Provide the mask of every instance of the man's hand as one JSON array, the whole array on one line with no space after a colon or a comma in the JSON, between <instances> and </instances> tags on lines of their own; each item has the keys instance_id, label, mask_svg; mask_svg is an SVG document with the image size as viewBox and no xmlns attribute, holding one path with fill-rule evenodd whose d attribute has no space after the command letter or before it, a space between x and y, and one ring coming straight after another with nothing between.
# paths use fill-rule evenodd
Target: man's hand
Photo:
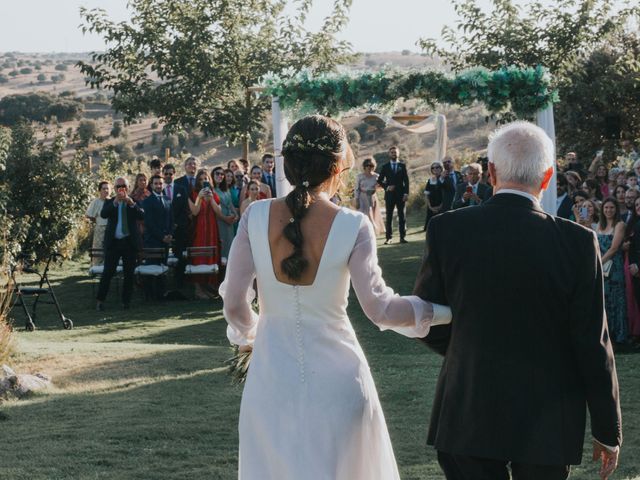
<instances>
[{"instance_id":1,"label":"man's hand","mask_svg":"<svg viewBox=\"0 0 640 480\"><path fill-rule=\"evenodd\" d=\"M395 189L395 185L390 185L387 187L387 191L389 192L393 192Z\"/></svg>"},{"instance_id":2,"label":"man's hand","mask_svg":"<svg viewBox=\"0 0 640 480\"><path fill-rule=\"evenodd\" d=\"M608 449L599 442L594 440L593 443L593 461L601 460L600 477L603 480L607 480L617 467L618 464L619 448L614 451Z\"/></svg>"},{"instance_id":3,"label":"man's hand","mask_svg":"<svg viewBox=\"0 0 640 480\"><path fill-rule=\"evenodd\" d=\"M462 196L463 200L466 202L471 198L473 194L469 192L464 192Z\"/></svg>"},{"instance_id":4,"label":"man's hand","mask_svg":"<svg viewBox=\"0 0 640 480\"><path fill-rule=\"evenodd\" d=\"M167 244L171 244L172 240L173 240L172 235L165 235L163 238L163 242Z\"/></svg>"},{"instance_id":5,"label":"man's hand","mask_svg":"<svg viewBox=\"0 0 640 480\"><path fill-rule=\"evenodd\" d=\"M638 276L639 268L637 264L632 264L630 265L629 266L629 270L632 276Z\"/></svg>"},{"instance_id":6,"label":"man's hand","mask_svg":"<svg viewBox=\"0 0 640 480\"><path fill-rule=\"evenodd\" d=\"M408 199L408 194L404 194L403 197L403 202L406 202Z\"/></svg>"}]
</instances>

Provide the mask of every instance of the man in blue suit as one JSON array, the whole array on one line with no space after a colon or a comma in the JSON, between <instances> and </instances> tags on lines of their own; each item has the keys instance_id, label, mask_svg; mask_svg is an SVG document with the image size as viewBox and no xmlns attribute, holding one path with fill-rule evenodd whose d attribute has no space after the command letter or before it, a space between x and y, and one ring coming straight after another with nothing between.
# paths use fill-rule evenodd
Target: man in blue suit
<instances>
[{"instance_id":1,"label":"man in blue suit","mask_svg":"<svg viewBox=\"0 0 640 480\"><path fill-rule=\"evenodd\" d=\"M174 243L174 253L178 260L175 273L176 277L176 284L177 288L181 288L184 281L184 271L186 264L183 254L186 248L190 246L189 241L191 231L190 218L190 213L188 200L195 185L195 180L199 165L199 160L195 157L189 157L184 163L184 167L185 175L178 178L174 181L173 197L171 202Z\"/></svg>"},{"instance_id":2,"label":"man in blue suit","mask_svg":"<svg viewBox=\"0 0 640 480\"><path fill-rule=\"evenodd\" d=\"M145 226L143 240L143 244L145 248L164 248L168 249L173 239L173 225L171 213L171 203L167 197L163 194L164 183L163 178L159 175L154 175L151 179L152 194L145 199L142 204L144 211L144 222ZM164 278L163 275L146 279L144 285L146 297L159 299L163 296L165 289ZM145 261L148 264L157 264L161 263L159 259Z\"/></svg>"}]
</instances>

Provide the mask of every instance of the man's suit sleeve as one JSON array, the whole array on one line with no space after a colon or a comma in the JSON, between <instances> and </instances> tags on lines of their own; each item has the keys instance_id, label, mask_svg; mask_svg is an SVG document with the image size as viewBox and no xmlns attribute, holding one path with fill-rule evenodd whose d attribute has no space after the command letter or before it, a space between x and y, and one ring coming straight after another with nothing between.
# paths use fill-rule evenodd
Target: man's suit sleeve
<instances>
[{"instance_id":1,"label":"man's suit sleeve","mask_svg":"<svg viewBox=\"0 0 640 480\"><path fill-rule=\"evenodd\" d=\"M146 198L143 203L144 211L144 219L145 223L144 228L145 236L149 236L158 242L162 242L163 236L162 230L155 217L156 209L151 203L155 200L152 195Z\"/></svg>"},{"instance_id":2,"label":"man's suit sleeve","mask_svg":"<svg viewBox=\"0 0 640 480\"><path fill-rule=\"evenodd\" d=\"M458 187L460 187L460 185L456 185L458 186L455 186L455 193L454 198L452 204L452 209L454 209L461 208L465 206L464 200L462 199L462 195L463 189Z\"/></svg>"},{"instance_id":3,"label":"man's suit sleeve","mask_svg":"<svg viewBox=\"0 0 640 480\"><path fill-rule=\"evenodd\" d=\"M602 267L596 234L591 232L590 238L582 237L580 252L580 264L585 266L579 276L569 309L570 321L570 341L585 389L591 420L592 436L603 444L611 446L620 445L622 441L621 418L618 383L613 352L608 330L604 302Z\"/></svg>"},{"instance_id":4,"label":"man's suit sleeve","mask_svg":"<svg viewBox=\"0 0 640 480\"><path fill-rule=\"evenodd\" d=\"M426 252L422 265L415 284L413 294L427 301L444 305L448 305L448 301L445 293L439 256L437 250L437 236L438 226L441 222L441 217L433 217L429 224L427 233ZM424 342L433 350L441 355L445 355L448 346L451 333L451 324L444 325L432 326L427 337L420 339Z\"/></svg>"},{"instance_id":5,"label":"man's suit sleeve","mask_svg":"<svg viewBox=\"0 0 640 480\"><path fill-rule=\"evenodd\" d=\"M386 189L386 185L385 183L387 179L386 169L386 165L383 165L383 166L380 171L380 173L378 177L377 182L380 186Z\"/></svg>"}]
</instances>

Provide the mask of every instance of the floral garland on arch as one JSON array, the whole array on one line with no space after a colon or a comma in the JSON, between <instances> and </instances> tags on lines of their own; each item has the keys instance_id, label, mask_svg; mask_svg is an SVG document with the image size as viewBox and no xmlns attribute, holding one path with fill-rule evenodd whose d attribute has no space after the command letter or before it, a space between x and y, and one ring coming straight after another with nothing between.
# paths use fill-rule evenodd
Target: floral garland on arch
<instances>
[{"instance_id":1,"label":"floral garland on arch","mask_svg":"<svg viewBox=\"0 0 640 480\"><path fill-rule=\"evenodd\" d=\"M481 101L490 113L498 115L513 114L518 118L532 119L537 111L542 110L551 103L558 101L558 93L551 86L551 77L542 66L533 68L506 67L495 71L479 68L474 68L454 76L438 71L416 71L404 72L385 70L379 72L331 74L315 76L306 70L294 75L284 76L270 75L263 78L264 94L279 98L280 106L286 110L294 110L299 114L318 113L335 117L359 108L365 108L376 111L393 111L398 101L402 99L416 99L432 108L439 104L468 106Z\"/></svg>"}]
</instances>

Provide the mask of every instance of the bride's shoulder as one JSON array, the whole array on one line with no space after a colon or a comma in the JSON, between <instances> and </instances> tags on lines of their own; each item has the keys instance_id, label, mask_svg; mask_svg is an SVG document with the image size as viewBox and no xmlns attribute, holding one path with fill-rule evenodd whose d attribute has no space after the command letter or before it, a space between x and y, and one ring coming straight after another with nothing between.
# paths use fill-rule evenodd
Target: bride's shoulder
<instances>
[{"instance_id":1,"label":"bride's shoulder","mask_svg":"<svg viewBox=\"0 0 640 480\"><path fill-rule=\"evenodd\" d=\"M340 207L340 212L347 222L359 228L364 222L368 217L360 211L345 207Z\"/></svg>"}]
</instances>

